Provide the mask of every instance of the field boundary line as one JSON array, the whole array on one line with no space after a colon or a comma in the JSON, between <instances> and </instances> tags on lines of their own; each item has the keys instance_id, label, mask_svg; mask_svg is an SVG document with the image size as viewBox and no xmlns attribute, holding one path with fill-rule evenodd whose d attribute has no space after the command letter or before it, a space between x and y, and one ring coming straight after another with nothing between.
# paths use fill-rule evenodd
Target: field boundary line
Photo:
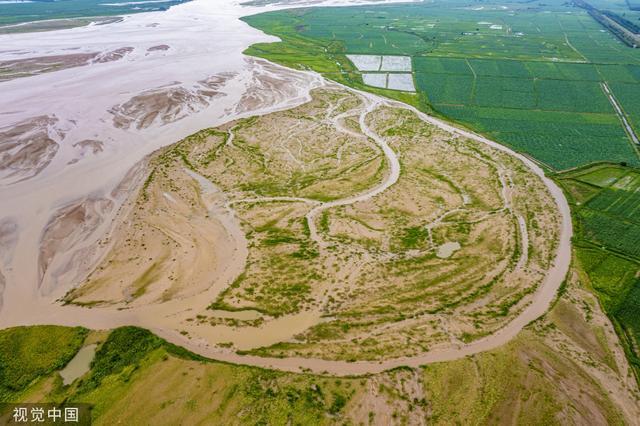
<instances>
[{"instance_id":1,"label":"field boundary line","mask_svg":"<svg viewBox=\"0 0 640 426\"><path fill-rule=\"evenodd\" d=\"M469 61L468 58L465 58L465 62L471 71L474 77L472 86L471 91L471 95L470 100L472 105L475 104L475 100L477 81L477 75L475 71Z\"/></svg>"},{"instance_id":2,"label":"field boundary line","mask_svg":"<svg viewBox=\"0 0 640 426\"><path fill-rule=\"evenodd\" d=\"M631 141L637 156L640 157L640 153L638 151L638 146L640 146L640 141L638 137L633 129L627 120L626 115L615 97L614 93L610 89L606 81L601 82L601 86L604 92L607 96L610 102L623 125L624 129Z\"/></svg>"}]
</instances>

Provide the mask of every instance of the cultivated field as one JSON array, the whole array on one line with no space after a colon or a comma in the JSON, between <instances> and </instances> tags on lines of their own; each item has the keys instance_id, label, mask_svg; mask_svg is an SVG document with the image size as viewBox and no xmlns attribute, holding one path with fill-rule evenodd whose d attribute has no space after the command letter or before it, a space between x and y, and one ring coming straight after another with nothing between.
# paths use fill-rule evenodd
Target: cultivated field
<instances>
[{"instance_id":1,"label":"cultivated field","mask_svg":"<svg viewBox=\"0 0 640 426\"><path fill-rule=\"evenodd\" d=\"M407 56L351 55L345 55L361 73L364 84L374 87L411 92L415 92L412 71L411 57Z\"/></svg>"},{"instance_id":2,"label":"cultivated field","mask_svg":"<svg viewBox=\"0 0 640 426\"><path fill-rule=\"evenodd\" d=\"M583 10L558 1L532 7L529 3L489 4L473 7L462 1L436 2L431 4L341 8L324 8L273 12L244 18L248 23L283 39L281 43L253 45L247 52L293 67L312 68L338 81L408 102L426 111L433 111L532 156L551 168L560 170L603 160L639 164L636 151L599 82L608 82L636 132L640 132L640 116L638 96L640 92L640 50L627 47L606 31ZM412 96L363 86L357 63L353 65L348 58L354 55L359 58L369 55L411 55L413 79L418 94ZM364 79L364 85L391 88L369 78Z\"/></svg>"},{"instance_id":3,"label":"cultivated field","mask_svg":"<svg viewBox=\"0 0 640 426\"><path fill-rule=\"evenodd\" d=\"M578 232L576 243L577 257L590 285L597 293L605 310L612 319L626 348L629 359L636 372L636 376L640 378L640 360L639 355L640 329L640 283L638 276L640 269L640 221L637 216L640 211L640 172L634 169L608 165L602 165L578 170L560 175L562 182L574 204L574 215Z\"/></svg>"}]
</instances>

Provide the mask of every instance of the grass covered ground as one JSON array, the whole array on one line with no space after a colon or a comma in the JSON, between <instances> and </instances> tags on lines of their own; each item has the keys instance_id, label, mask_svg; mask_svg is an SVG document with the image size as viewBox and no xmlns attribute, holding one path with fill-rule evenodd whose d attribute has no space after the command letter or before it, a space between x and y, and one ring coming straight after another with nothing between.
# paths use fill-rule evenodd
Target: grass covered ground
<instances>
[{"instance_id":1,"label":"grass covered ground","mask_svg":"<svg viewBox=\"0 0 640 426\"><path fill-rule=\"evenodd\" d=\"M168 343L143 329L132 327L124 327L113 330L99 346L89 372L69 386L64 386L55 371L65 365L55 361L44 361L32 356L22 360L22 364L6 364L4 370L5 374L20 374L23 370L36 372L29 377L30 392L23 397L14 393L10 401L86 402L93 406L92 415L96 424L213 424L224 421L228 424L322 424L340 416L359 384L356 380L344 381L304 375L294 375L259 369L212 362ZM59 339L65 338L61 333L86 335L89 331L82 329L39 327L0 330L0 341L13 340L13 346L5 348L9 355L35 353L33 349L51 344L52 329ZM54 351L49 351L46 358L50 360ZM24 337L16 340L17 333Z\"/></svg>"},{"instance_id":2,"label":"grass covered ground","mask_svg":"<svg viewBox=\"0 0 640 426\"><path fill-rule=\"evenodd\" d=\"M17 327L0 332L0 402L9 402L14 401L36 380L41 376L45 376L65 366L80 348L88 330L80 328L70 328L54 326L43 326L38 328Z\"/></svg>"},{"instance_id":3,"label":"grass covered ground","mask_svg":"<svg viewBox=\"0 0 640 426\"><path fill-rule=\"evenodd\" d=\"M251 25L281 38L283 42L251 46L246 52L294 68L312 69L336 81L406 102L428 112L439 114L532 156L553 169L561 170L603 160L638 164L638 156L599 83L608 82L636 132L640 131L637 96L640 91L640 55L637 50L626 48L582 10L557 1L531 7L529 3L483 4L481 9L460 1L437 1L429 4L409 5L383 5L340 8L313 8L271 12L243 18ZM360 75L345 54L407 55L412 57L414 81L418 92L413 94L364 86Z\"/></svg>"}]
</instances>

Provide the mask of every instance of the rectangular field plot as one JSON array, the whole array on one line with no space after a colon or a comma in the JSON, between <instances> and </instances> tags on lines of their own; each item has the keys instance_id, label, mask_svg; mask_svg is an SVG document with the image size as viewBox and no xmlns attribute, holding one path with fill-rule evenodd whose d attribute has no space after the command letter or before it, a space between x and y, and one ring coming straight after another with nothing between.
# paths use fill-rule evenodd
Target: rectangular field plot
<instances>
[{"instance_id":1,"label":"rectangular field plot","mask_svg":"<svg viewBox=\"0 0 640 426\"><path fill-rule=\"evenodd\" d=\"M618 180L628 172L624 170L608 167L597 169L587 173L581 174L575 177L579 181L591 184L602 188L617 184Z\"/></svg>"},{"instance_id":2,"label":"rectangular field plot","mask_svg":"<svg viewBox=\"0 0 640 426\"><path fill-rule=\"evenodd\" d=\"M628 293L636 284L635 274L638 268L636 263L624 258L619 257L598 249L588 249L583 248L576 250L578 258L585 269L588 273L594 288L606 296L604 301L606 309L617 306L623 303Z\"/></svg>"},{"instance_id":3,"label":"rectangular field plot","mask_svg":"<svg viewBox=\"0 0 640 426\"><path fill-rule=\"evenodd\" d=\"M616 218L611 215L585 208L580 211L580 216L584 223L585 231L585 238L597 244L605 246L613 250L638 258L640 257L640 226L634 225L630 223Z\"/></svg>"},{"instance_id":4,"label":"rectangular field plot","mask_svg":"<svg viewBox=\"0 0 640 426\"><path fill-rule=\"evenodd\" d=\"M360 71L387 71L396 72L400 71L411 72L412 68L411 63L411 57L407 56L373 55L363 55L347 54L346 56L356 67Z\"/></svg>"},{"instance_id":5,"label":"rectangular field plot","mask_svg":"<svg viewBox=\"0 0 640 426\"><path fill-rule=\"evenodd\" d=\"M377 55L355 55L349 54L345 56L356 66L359 71L379 71L381 62L381 56Z\"/></svg>"},{"instance_id":6,"label":"rectangular field plot","mask_svg":"<svg viewBox=\"0 0 640 426\"><path fill-rule=\"evenodd\" d=\"M592 81L600 81L601 77L595 65L591 64L564 63L546 62L535 62L526 62L525 65L533 77L541 79Z\"/></svg>"},{"instance_id":7,"label":"rectangular field plot","mask_svg":"<svg viewBox=\"0 0 640 426\"><path fill-rule=\"evenodd\" d=\"M411 57L407 56L389 56L387 55L382 57L382 63L380 69L382 71L405 71L409 72L412 70L411 61Z\"/></svg>"},{"instance_id":8,"label":"rectangular field plot","mask_svg":"<svg viewBox=\"0 0 640 426\"><path fill-rule=\"evenodd\" d=\"M413 92L415 91L412 74L408 73L389 73L388 76L388 83L387 88L389 89L402 91Z\"/></svg>"},{"instance_id":9,"label":"rectangular field plot","mask_svg":"<svg viewBox=\"0 0 640 426\"><path fill-rule=\"evenodd\" d=\"M636 191L631 191L615 189L604 189L596 196L589 201L587 205L588 208L601 211L614 216L622 220L636 222L640 225L640 193Z\"/></svg>"},{"instance_id":10,"label":"rectangular field plot","mask_svg":"<svg viewBox=\"0 0 640 426\"><path fill-rule=\"evenodd\" d=\"M470 59L469 62L476 75L481 76L515 77L524 78L532 77L530 73L521 61L497 60Z\"/></svg>"},{"instance_id":11,"label":"rectangular field plot","mask_svg":"<svg viewBox=\"0 0 640 426\"><path fill-rule=\"evenodd\" d=\"M611 82L634 83L640 83L640 66L634 65L598 65L597 68L606 81Z\"/></svg>"},{"instance_id":12,"label":"rectangular field plot","mask_svg":"<svg viewBox=\"0 0 640 426\"><path fill-rule=\"evenodd\" d=\"M468 75L472 76L472 71L468 64L466 59L433 57L414 57L413 60L416 72L430 73Z\"/></svg>"},{"instance_id":13,"label":"rectangular field plot","mask_svg":"<svg viewBox=\"0 0 640 426\"><path fill-rule=\"evenodd\" d=\"M443 105L436 105L436 109L441 113L450 117L518 150L529 154L557 170L562 170L580 165L599 161L604 158L617 162L625 161L634 165L638 164L637 157L626 136L615 114L589 114L498 108Z\"/></svg>"},{"instance_id":14,"label":"rectangular field plot","mask_svg":"<svg viewBox=\"0 0 640 426\"><path fill-rule=\"evenodd\" d=\"M426 93L431 103L435 104L454 105L465 105L471 103L471 98L474 79L472 75L453 75L429 73L423 73L417 72L416 77L417 90Z\"/></svg>"},{"instance_id":15,"label":"rectangular field plot","mask_svg":"<svg viewBox=\"0 0 640 426\"><path fill-rule=\"evenodd\" d=\"M609 83L609 86L615 97L629 120L631 125L635 131L636 135L640 137L640 84L616 83Z\"/></svg>"},{"instance_id":16,"label":"rectangular field plot","mask_svg":"<svg viewBox=\"0 0 640 426\"><path fill-rule=\"evenodd\" d=\"M413 75L409 73L363 73L362 76L364 84L374 87L383 88L400 91L415 92L415 89L413 81Z\"/></svg>"},{"instance_id":17,"label":"rectangular field plot","mask_svg":"<svg viewBox=\"0 0 640 426\"><path fill-rule=\"evenodd\" d=\"M534 90L534 83L532 79L509 78L487 77L479 77L476 81L474 104L480 106L487 106L508 108L533 109L536 107L536 98Z\"/></svg>"},{"instance_id":18,"label":"rectangular field plot","mask_svg":"<svg viewBox=\"0 0 640 426\"><path fill-rule=\"evenodd\" d=\"M387 74L383 73L363 73L362 76L364 84L374 87L383 88L387 88Z\"/></svg>"},{"instance_id":19,"label":"rectangular field plot","mask_svg":"<svg viewBox=\"0 0 640 426\"><path fill-rule=\"evenodd\" d=\"M613 113L614 110L598 82L580 81L538 80L536 83L536 90L538 97L538 109L556 111L596 112L605 113Z\"/></svg>"}]
</instances>

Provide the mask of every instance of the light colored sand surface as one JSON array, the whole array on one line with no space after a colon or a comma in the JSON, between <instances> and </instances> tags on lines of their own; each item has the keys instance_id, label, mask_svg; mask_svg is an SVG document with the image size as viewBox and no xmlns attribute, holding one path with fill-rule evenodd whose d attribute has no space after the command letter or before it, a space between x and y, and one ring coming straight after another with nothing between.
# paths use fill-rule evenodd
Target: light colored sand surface
<instances>
[{"instance_id":1,"label":"light colored sand surface","mask_svg":"<svg viewBox=\"0 0 640 426\"><path fill-rule=\"evenodd\" d=\"M0 128L0 181L7 183L15 183L36 176L51 163L59 148L59 143L66 133L58 127L58 120L54 115L49 116L43 115L22 121L13 125Z\"/></svg>"},{"instance_id":2,"label":"light colored sand surface","mask_svg":"<svg viewBox=\"0 0 640 426\"><path fill-rule=\"evenodd\" d=\"M257 311L248 309L249 310L235 311L213 310L210 313L214 316L220 318L225 318L241 320L246 321L256 320L260 318L261 314Z\"/></svg>"},{"instance_id":3,"label":"light colored sand surface","mask_svg":"<svg viewBox=\"0 0 640 426\"><path fill-rule=\"evenodd\" d=\"M438 249L436 255L440 258L449 258L455 251L459 250L461 246L458 242L448 242L438 247Z\"/></svg>"}]
</instances>

